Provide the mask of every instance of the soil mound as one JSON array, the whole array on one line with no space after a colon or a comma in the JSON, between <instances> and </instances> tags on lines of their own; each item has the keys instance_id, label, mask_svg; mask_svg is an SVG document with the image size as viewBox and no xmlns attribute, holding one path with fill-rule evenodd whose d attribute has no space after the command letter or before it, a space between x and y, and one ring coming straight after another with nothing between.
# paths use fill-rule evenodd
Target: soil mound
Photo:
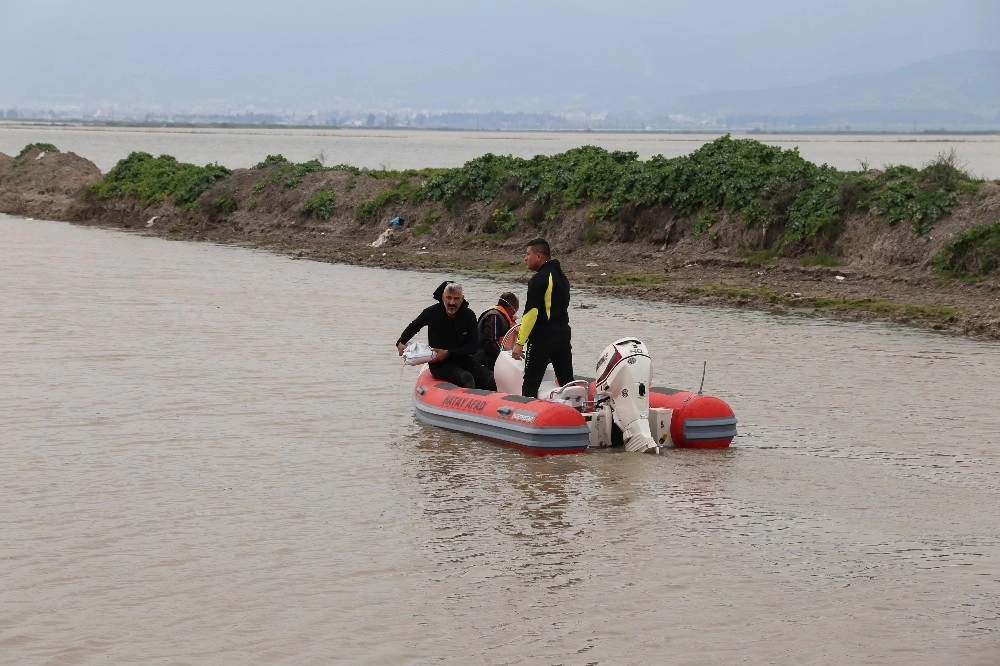
<instances>
[{"instance_id":1,"label":"soil mound","mask_svg":"<svg viewBox=\"0 0 1000 666\"><path fill-rule=\"evenodd\" d=\"M102 173L92 162L73 153L48 152L32 147L17 159L0 153L0 210L9 214L60 220L74 220L74 211L79 208L84 189L87 185L100 179Z\"/></svg>"}]
</instances>

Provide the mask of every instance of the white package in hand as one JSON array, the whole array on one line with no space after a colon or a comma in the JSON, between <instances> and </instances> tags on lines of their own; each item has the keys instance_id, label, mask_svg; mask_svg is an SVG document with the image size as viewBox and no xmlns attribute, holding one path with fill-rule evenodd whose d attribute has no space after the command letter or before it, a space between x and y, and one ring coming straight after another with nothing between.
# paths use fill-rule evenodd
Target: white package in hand
<instances>
[{"instance_id":1,"label":"white package in hand","mask_svg":"<svg viewBox=\"0 0 1000 666\"><path fill-rule=\"evenodd\" d=\"M406 345L402 355L406 365L417 365L429 362L435 358L436 352L429 346L423 343L412 341Z\"/></svg>"}]
</instances>

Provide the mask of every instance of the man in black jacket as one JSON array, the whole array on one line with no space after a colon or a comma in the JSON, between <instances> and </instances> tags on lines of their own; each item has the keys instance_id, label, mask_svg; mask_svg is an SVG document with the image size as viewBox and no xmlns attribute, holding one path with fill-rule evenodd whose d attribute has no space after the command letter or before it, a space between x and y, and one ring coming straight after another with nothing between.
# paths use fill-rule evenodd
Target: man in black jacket
<instances>
[{"instance_id":1,"label":"man in black jacket","mask_svg":"<svg viewBox=\"0 0 1000 666\"><path fill-rule=\"evenodd\" d=\"M570 300L570 285L557 260L551 259L550 247L546 240L537 237L526 244L525 262L529 268L537 273L529 280L521 324L516 343L511 351L512 357L517 360L524 356L523 396L536 397L547 366L551 363L559 386L572 381L574 376L568 308Z\"/></svg>"},{"instance_id":2,"label":"man in black jacket","mask_svg":"<svg viewBox=\"0 0 1000 666\"><path fill-rule=\"evenodd\" d=\"M396 344L399 355L403 354L406 344L422 327L427 326L428 345L435 350L435 357L429 364L431 374L436 378L465 388L496 389L492 373L472 357L479 348L476 316L464 298L461 284L445 280L435 291L433 295L437 303L426 308L409 324L400 336Z\"/></svg>"}]
</instances>

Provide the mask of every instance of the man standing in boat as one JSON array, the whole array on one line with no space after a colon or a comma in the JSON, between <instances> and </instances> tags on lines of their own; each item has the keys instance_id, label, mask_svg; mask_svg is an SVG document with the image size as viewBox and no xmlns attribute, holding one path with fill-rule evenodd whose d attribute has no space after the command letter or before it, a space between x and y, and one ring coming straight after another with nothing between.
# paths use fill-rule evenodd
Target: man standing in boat
<instances>
[{"instance_id":1,"label":"man standing in boat","mask_svg":"<svg viewBox=\"0 0 1000 666\"><path fill-rule=\"evenodd\" d=\"M473 357L479 347L476 316L464 298L462 284L445 280L435 291L433 296L437 303L426 308L409 324L400 336L396 344L399 355L403 354L407 343L422 327L427 326L428 345L435 351L434 357L429 363L430 372L436 378L465 388L496 389L492 373Z\"/></svg>"},{"instance_id":2,"label":"man standing in boat","mask_svg":"<svg viewBox=\"0 0 1000 666\"><path fill-rule=\"evenodd\" d=\"M516 325L516 315L519 308L519 302L516 296L510 292L504 292L499 297L497 304L483 312L479 317L478 324L478 331L480 343L480 349L475 356L488 370L493 370L500 351L503 338L512 327Z\"/></svg>"},{"instance_id":3,"label":"man standing in boat","mask_svg":"<svg viewBox=\"0 0 1000 666\"><path fill-rule=\"evenodd\" d=\"M528 268L537 272L529 281L522 320L517 340L511 351L514 360L524 358L524 373L521 395L535 398L547 367L551 362L559 386L571 381L574 377L568 309L570 300L570 285L560 266L559 261L551 258L550 246L546 240L537 237L526 244L525 261Z\"/></svg>"}]
</instances>

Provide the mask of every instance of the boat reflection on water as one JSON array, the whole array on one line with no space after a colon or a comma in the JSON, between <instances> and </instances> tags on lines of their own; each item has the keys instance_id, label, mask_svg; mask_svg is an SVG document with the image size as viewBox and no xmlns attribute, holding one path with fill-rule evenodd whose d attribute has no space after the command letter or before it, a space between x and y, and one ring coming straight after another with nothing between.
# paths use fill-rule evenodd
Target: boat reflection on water
<instances>
[{"instance_id":1,"label":"boat reflection on water","mask_svg":"<svg viewBox=\"0 0 1000 666\"><path fill-rule=\"evenodd\" d=\"M462 575L474 580L508 576L551 589L563 588L603 575L604 567L633 559L640 562L661 560L669 550L670 539L682 534L698 539L714 529L722 529L740 513L740 507L720 493L735 467L737 449L706 451L673 449L660 456L635 456L618 449L605 449L586 456L528 456L466 435L421 425L410 467L423 493L422 513L435 537L426 545L435 561L447 570L459 565Z\"/></svg>"},{"instance_id":2,"label":"boat reflection on water","mask_svg":"<svg viewBox=\"0 0 1000 666\"><path fill-rule=\"evenodd\" d=\"M592 481L584 460L569 456L543 457L528 456L481 441L468 442L469 436L426 426L417 444L421 455L415 456L411 468L424 491L423 513L436 536L428 545L441 566L451 568L457 563L467 568L461 574L472 579L511 576L521 581L555 587L570 585L579 579L581 558L587 547L588 531L585 526L596 519L585 503L589 494L579 491Z\"/></svg>"}]
</instances>

